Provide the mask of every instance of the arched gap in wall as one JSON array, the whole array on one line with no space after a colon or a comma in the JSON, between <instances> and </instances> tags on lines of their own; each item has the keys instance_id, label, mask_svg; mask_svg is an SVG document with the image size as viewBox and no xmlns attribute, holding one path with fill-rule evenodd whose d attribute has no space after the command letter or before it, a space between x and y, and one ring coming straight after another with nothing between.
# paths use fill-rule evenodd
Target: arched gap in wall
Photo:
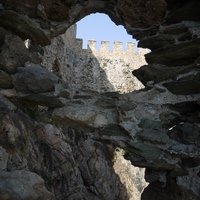
<instances>
[{"instance_id":1,"label":"arched gap in wall","mask_svg":"<svg viewBox=\"0 0 200 200\"><path fill-rule=\"evenodd\" d=\"M83 48L84 52L91 51L93 55L99 63L99 70L104 72L107 82L111 84L113 88L108 87L107 91L115 91L121 93L128 93L140 89L144 87L138 79L132 75L132 71L146 64L144 56L148 51L147 49L137 48L137 41L131 37L133 36L127 34L126 29L122 26L116 26L114 22L107 15L98 13L96 14L92 14L84 18L77 23L76 36L78 42L77 49ZM100 80L99 72L93 69L95 77L92 78L95 80ZM97 83L98 87L99 87L100 83ZM102 82L102 85L107 85ZM100 90L101 92L107 90Z\"/></svg>"},{"instance_id":2,"label":"arched gap in wall","mask_svg":"<svg viewBox=\"0 0 200 200\"><path fill-rule=\"evenodd\" d=\"M99 51L101 41L109 41L110 44L109 47L111 51L113 48L113 42L117 41L122 42L123 42L123 51L127 50L126 49L126 43L128 42L132 42L136 43L135 47L136 45L137 47L137 40L133 39L131 35L128 35L125 29L122 25L118 26L113 22L111 20L108 15L99 13L95 14L91 14L87 16L78 22L77 23L77 38L82 38L83 40L83 48L86 49L87 47L87 41L91 39L96 40L97 44L97 48Z\"/></svg>"}]
</instances>

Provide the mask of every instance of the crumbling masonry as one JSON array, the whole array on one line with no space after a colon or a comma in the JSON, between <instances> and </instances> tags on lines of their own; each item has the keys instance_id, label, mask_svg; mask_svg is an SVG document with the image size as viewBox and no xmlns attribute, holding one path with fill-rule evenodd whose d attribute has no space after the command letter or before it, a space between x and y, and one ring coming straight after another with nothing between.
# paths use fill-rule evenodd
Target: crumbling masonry
<instances>
[{"instance_id":1,"label":"crumbling masonry","mask_svg":"<svg viewBox=\"0 0 200 200\"><path fill-rule=\"evenodd\" d=\"M136 52L136 44L132 42L128 42L126 46L126 51L123 51L123 43L118 41L114 42L112 52L109 48L109 41L101 41L101 45L100 50L97 50L95 40L89 40L87 50L82 48L83 39L76 39L76 25L73 25L68 29L66 33L54 39L51 45L45 48L45 53L43 62L43 66L55 72L59 72L60 76L62 76L62 79L69 83L70 88L80 88L94 90L99 92L114 91L121 93L128 93L136 89L139 89L143 87L140 81L132 75L132 71L139 68L141 66L146 64L144 56L150 50L139 48Z\"/></svg>"}]
</instances>

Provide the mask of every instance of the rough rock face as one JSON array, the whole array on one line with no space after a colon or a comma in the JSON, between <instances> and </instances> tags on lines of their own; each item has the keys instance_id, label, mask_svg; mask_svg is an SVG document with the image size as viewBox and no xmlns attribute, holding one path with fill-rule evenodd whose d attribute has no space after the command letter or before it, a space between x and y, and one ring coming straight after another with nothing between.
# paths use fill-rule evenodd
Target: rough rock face
<instances>
[{"instance_id":1,"label":"rough rock face","mask_svg":"<svg viewBox=\"0 0 200 200\"><path fill-rule=\"evenodd\" d=\"M4 41L3 45L1 47L0 59L1 61L0 68L4 70L6 72L12 74L16 73L18 67L19 67L31 59L30 55L28 51L22 41L18 36L10 35L6 35ZM17 58L15 59L12 58ZM13 45L14 44L16 45Z\"/></svg>"},{"instance_id":2,"label":"rough rock face","mask_svg":"<svg viewBox=\"0 0 200 200\"><path fill-rule=\"evenodd\" d=\"M118 165L115 161L115 166L113 170L113 163L114 159L122 159L123 165L129 170L135 171L131 165L125 163L120 154L116 155L112 145L96 141L85 135L81 131L59 124L52 124L45 122L41 122L41 118L44 119L44 111L27 111L25 112L20 110L14 114L9 115L5 118L3 124L1 124L1 147L0 151L1 159L0 165L1 169L0 174L1 181L0 188L1 199L32 199L86 199L129 199L129 194L126 187L122 185L118 175L113 171L116 167L117 173L122 173L123 169L119 169ZM136 188L135 191L143 189L144 186L138 181L139 189ZM46 120L50 116L45 116ZM138 169L138 173L143 174ZM22 188L18 185L24 185ZM14 189L11 185L15 185ZM122 174L119 176L123 178ZM44 187L44 180L46 187ZM129 184L131 188L133 187Z\"/></svg>"},{"instance_id":3,"label":"rough rock face","mask_svg":"<svg viewBox=\"0 0 200 200\"><path fill-rule=\"evenodd\" d=\"M199 109L200 104L199 83L199 70L200 4L198 0L163 0L141 1L121 0L117 1L109 0L68 1L52 0L30 1L0 0L0 75L1 79L0 84L1 89L0 100L0 169L1 199L41 199L41 195L47 199L131 199L128 181L124 176L120 181L113 168L113 155L115 147L121 147L125 153L124 157L131 161L132 165L146 168L145 173L145 179L150 183L141 196L141 200L172 199L199 199L200 182L199 173L200 169L199 136L200 132ZM150 53L146 55L147 64L132 73L147 87L145 89L122 95L115 93L104 93L100 94L94 91L72 90L63 81L57 82L58 78L49 72L47 77L39 70L36 75L17 79L21 84L25 80L29 91L16 84L15 80L22 72L15 73L23 67L27 71L30 64L37 71L33 63L40 64L43 51L40 45L48 45L53 37L65 32L67 28L89 13L102 12L108 14L115 23L124 25L128 32L140 41L139 46L151 49ZM32 47L27 49L22 42L30 38ZM12 184L18 185L18 180L26 188L22 194L20 187L12 187ZM41 73L46 82L52 80L51 84L43 85L43 81L39 81ZM138 186L138 192L143 190Z\"/></svg>"},{"instance_id":4,"label":"rough rock face","mask_svg":"<svg viewBox=\"0 0 200 200\"><path fill-rule=\"evenodd\" d=\"M45 188L44 184L44 180L38 175L34 173L28 171L22 170L16 170L12 172L8 172L0 171L0 177L1 181L0 186L0 190L1 198L4 199L28 199L32 200L39 199L53 200L54 199L52 194ZM21 179L22 180L24 181L22 183Z\"/></svg>"}]
</instances>

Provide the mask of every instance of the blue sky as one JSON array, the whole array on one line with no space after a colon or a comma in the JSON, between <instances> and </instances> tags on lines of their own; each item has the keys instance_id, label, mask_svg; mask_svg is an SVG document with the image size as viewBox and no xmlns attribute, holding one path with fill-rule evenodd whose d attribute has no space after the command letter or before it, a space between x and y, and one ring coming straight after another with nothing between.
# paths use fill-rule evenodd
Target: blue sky
<instances>
[{"instance_id":1,"label":"blue sky","mask_svg":"<svg viewBox=\"0 0 200 200\"><path fill-rule=\"evenodd\" d=\"M99 14L92 14L88 16L87 16L78 22L77 23L77 38L82 38L83 40L83 48L87 48L87 40L89 39L93 39L97 41L97 49L101 48L100 47L100 41L105 40L111 41L110 42L110 49L112 49L112 45L114 41L119 41L123 42L123 48L125 51L126 43L127 42L134 42L137 40L134 40L130 34L129 36L123 26L118 26L113 22L111 20L107 15L98 13Z\"/></svg>"}]
</instances>

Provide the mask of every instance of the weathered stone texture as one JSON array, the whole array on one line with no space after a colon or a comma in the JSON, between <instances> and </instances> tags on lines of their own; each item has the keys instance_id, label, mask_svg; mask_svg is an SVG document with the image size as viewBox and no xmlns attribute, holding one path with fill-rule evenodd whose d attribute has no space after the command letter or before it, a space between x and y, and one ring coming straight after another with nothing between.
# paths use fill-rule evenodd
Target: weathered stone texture
<instances>
[{"instance_id":1,"label":"weathered stone texture","mask_svg":"<svg viewBox=\"0 0 200 200\"><path fill-rule=\"evenodd\" d=\"M55 196L51 193L45 188L43 179L38 175L34 173L28 171L22 170L17 170L12 172L8 172L0 171L0 178L1 180L0 185L0 189L1 199L19 200L21 199L40 200L44 199L49 200L53 200Z\"/></svg>"},{"instance_id":2,"label":"weathered stone texture","mask_svg":"<svg viewBox=\"0 0 200 200\"><path fill-rule=\"evenodd\" d=\"M164 0L158 1L160 0L150 1L140 1L134 0L130 2L129 0L120 0L117 5L118 12L125 22L127 26L131 26L139 28L141 25L142 23L142 27L148 27L153 26L161 21L165 13L166 7L167 5L165 1ZM133 12L134 10L134 14Z\"/></svg>"},{"instance_id":3,"label":"weathered stone texture","mask_svg":"<svg viewBox=\"0 0 200 200\"><path fill-rule=\"evenodd\" d=\"M25 46L22 41L18 36L10 35L6 35L4 39L4 43L1 47L0 60L1 60L0 67L2 69L8 73L12 74L16 73L18 67L22 66L24 63L31 60L31 56L28 50ZM13 45L14 44L16 45ZM13 59L14 58L16 59Z\"/></svg>"},{"instance_id":4,"label":"weathered stone texture","mask_svg":"<svg viewBox=\"0 0 200 200\"><path fill-rule=\"evenodd\" d=\"M112 91L116 91L122 93L127 93L139 88L143 87L141 83L135 78L131 74L132 70L136 69L140 66L146 63L144 58L144 54L148 53L148 49L143 49L139 48L137 53L136 51L134 43L127 43L127 47L125 51L123 51L121 42L116 42L115 41L112 52L109 48L109 41L102 41L100 50L96 50L96 41L92 40L88 41L88 49L82 49L82 39L76 39L76 26L74 25L63 35L56 38L52 41L52 44L44 48L44 58L42 64L44 66L48 69L60 75L68 84L70 88L79 88L93 90L100 92Z\"/></svg>"},{"instance_id":5,"label":"weathered stone texture","mask_svg":"<svg viewBox=\"0 0 200 200\"><path fill-rule=\"evenodd\" d=\"M12 83L12 77L8 74L2 70L0 70L0 88L6 89L13 88L14 87Z\"/></svg>"},{"instance_id":6,"label":"weathered stone texture","mask_svg":"<svg viewBox=\"0 0 200 200\"><path fill-rule=\"evenodd\" d=\"M200 168L199 129L200 125L199 114L200 107L199 76L200 53L199 48L200 29L199 0L165 0L140 1L124 0L115 1L111 0L66 1L54 0L28 1L0 0L0 59L1 77L6 79L0 82L0 183L0 199L80 199L93 200L107 199L111 200L118 199L128 200L138 198L130 191L142 192L144 185L136 180L132 181L128 178L133 172L130 164L145 168L145 179L150 183L141 196L141 200L172 199L198 200L200 188ZM60 37L54 40L52 38L64 33L70 26L88 14L97 12L107 13L116 24L121 24L137 39L141 39L140 46L150 48L151 52L145 56L148 64L132 73L146 85L144 89L124 94L114 93L115 85L112 92L99 93L93 90L83 90L82 81L88 80L80 76L81 80L73 79L75 73L81 73L92 78L94 74L101 71L93 68L98 63L94 58L99 56L100 51L91 51L93 59L82 51L63 46L73 44ZM45 65L49 71L42 68L32 77L25 74L18 79L20 86L13 80L23 72L17 72L22 66L24 71L31 71L30 63ZM115 147L123 149L124 158L129 159L129 163L116 157ZM106 63L116 71L115 64L119 63L126 67L127 61L114 62L109 58ZM53 45L49 48L49 58L45 49L40 46L50 44L50 37ZM49 59L50 67L41 62L44 55ZM103 78L111 76L105 66L103 76L94 76ZM81 59L85 60L79 68L76 63ZM90 70L83 71L84 63ZM58 73L62 70L68 72L63 75ZM24 39L31 39L30 43L26 41L24 46ZM90 41L90 49L94 50L92 43ZM60 78L53 74L50 70L54 71ZM126 170L119 168L122 164ZM69 71L63 68L69 66ZM104 58L100 62L105 63Z\"/></svg>"},{"instance_id":7,"label":"weathered stone texture","mask_svg":"<svg viewBox=\"0 0 200 200\"><path fill-rule=\"evenodd\" d=\"M37 25L33 22L27 17L25 16L12 11L8 11L3 10L5 11L1 11L0 16L0 22L1 26L8 30L10 30L14 32L20 37L24 40L29 38L30 39L34 41L34 42L38 44L45 45L50 44L50 40L48 38L42 30L38 29Z\"/></svg>"},{"instance_id":8,"label":"weathered stone texture","mask_svg":"<svg viewBox=\"0 0 200 200\"><path fill-rule=\"evenodd\" d=\"M188 65L195 62L195 61L199 56L198 50L199 48L200 41L199 39L195 39L195 40L188 42L185 44L183 43L179 44L166 48L160 49L162 50L157 50L153 51L145 56L148 63L151 64L160 64L168 66L179 66Z\"/></svg>"},{"instance_id":9,"label":"weathered stone texture","mask_svg":"<svg viewBox=\"0 0 200 200\"><path fill-rule=\"evenodd\" d=\"M34 93L36 94L41 93L50 92L54 90L54 85L58 83L59 79L56 75L51 73L45 69L38 65L34 65L36 66L25 67L23 68L19 68L19 72L16 73L13 78L13 84L14 84L17 91L24 93Z\"/></svg>"},{"instance_id":10,"label":"weathered stone texture","mask_svg":"<svg viewBox=\"0 0 200 200\"><path fill-rule=\"evenodd\" d=\"M129 174L135 173L134 167L129 163L123 159L122 155L117 155L117 161L114 149L111 145L101 143L90 138L90 136L84 135L78 130L65 126L57 124L57 127L52 124L42 122L38 122L32 119L22 111L18 111L19 112L6 117L3 126L3 130L0 135L1 139L0 143L2 147L0 153L1 157L5 161L0 163L3 170L9 170L9 172L5 171L0 172L1 181L0 185L1 193L1 199L7 199L8 196L11 199L53 199L66 198L71 200L84 198L87 199L120 199L129 200L130 195L133 195L131 191L127 192L127 188L135 188L129 183L125 184L129 187L122 185L117 173L125 181L128 175L124 174L124 169L120 167L121 163L129 172ZM137 190L139 195L144 186L137 180ZM138 176L143 176L143 171L137 170ZM36 118L40 116L41 111L39 111ZM112 166L114 161L114 169ZM115 168L117 174L114 173ZM19 183L22 187L19 188Z\"/></svg>"},{"instance_id":11,"label":"weathered stone texture","mask_svg":"<svg viewBox=\"0 0 200 200\"><path fill-rule=\"evenodd\" d=\"M113 166L116 173L119 177L122 183L122 184L126 187L121 189L126 189L126 192L121 192L119 199L126 199L127 197L122 195L127 195L129 200L136 200L141 198L141 194L145 186L149 185L145 182L144 177L144 168L140 168L136 167L133 168L130 161L124 159L122 155L123 155L123 150L121 149L117 149L116 152L116 161Z\"/></svg>"}]
</instances>

